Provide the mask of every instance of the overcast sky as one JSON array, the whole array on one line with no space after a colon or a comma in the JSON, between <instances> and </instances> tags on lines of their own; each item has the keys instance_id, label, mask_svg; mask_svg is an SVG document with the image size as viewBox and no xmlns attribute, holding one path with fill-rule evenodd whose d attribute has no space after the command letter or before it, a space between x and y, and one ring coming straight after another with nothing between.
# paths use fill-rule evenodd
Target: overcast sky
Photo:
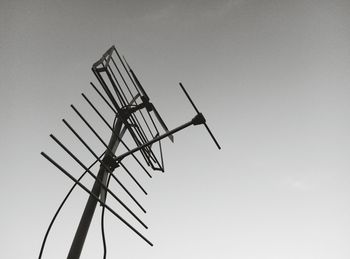
<instances>
[{"instance_id":1,"label":"overcast sky","mask_svg":"<svg viewBox=\"0 0 350 259\"><path fill-rule=\"evenodd\" d=\"M288 1L268 0L118 1L0 0L0 7L0 155L2 163L1 188L0 240L2 257L7 259L36 258L46 229L57 207L72 184L70 180L39 155L44 150L76 176L83 172L53 144L48 134L53 133L67 144L89 164L94 160L62 125L61 119L66 118L80 129L85 130L68 106L72 103L83 110L94 123L99 124L79 94L84 92L102 107L88 82L97 82L90 68L113 43L125 55L171 129L193 118L195 113L178 86L183 81L223 148L218 152L203 127L191 127L175 135L175 144L164 141L166 174L154 172L151 180L130 160L125 161L150 194L146 198L121 171L120 177L147 209L147 215L139 213L150 228L146 231L141 230L155 245L150 247L107 211L106 216L106 230L109 258L153 258L326 259L350 259L350 86L350 1L302 0ZM87 197L83 191L77 189L59 216L50 234L43 258L60 259L66 256ZM81 258L102 258L102 243L99 225L100 211L98 207ZM115 184L113 189L125 198ZM90 136L92 143L98 143Z\"/></svg>"}]
</instances>

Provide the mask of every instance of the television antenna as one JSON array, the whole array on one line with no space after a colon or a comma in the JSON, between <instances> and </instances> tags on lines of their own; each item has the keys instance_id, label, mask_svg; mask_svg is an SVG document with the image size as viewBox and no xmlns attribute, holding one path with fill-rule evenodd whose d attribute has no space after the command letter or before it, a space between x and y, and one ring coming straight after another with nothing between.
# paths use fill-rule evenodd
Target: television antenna
<instances>
[{"instance_id":1,"label":"television antenna","mask_svg":"<svg viewBox=\"0 0 350 259\"><path fill-rule=\"evenodd\" d=\"M192 125L204 125L217 147L221 148L206 123L205 117L199 111L181 82L180 87L197 113L191 120L173 129L169 130L132 69L127 62L125 58L120 55L116 48L112 45L92 67L92 71L100 84L100 91L93 83L89 83L97 94L114 114L110 122L104 116L83 92L82 97L98 116L105 125L110 129L111 133L108 144L95 129L78 110L75 106L71 105L73 110L86 126L104 146L105 150L102 154L97 154L73 127L64 119L62 120L65 125L88 151L95 157L95 161L88 167L58 139L53 134L49 135L72 159L82 167L84 171L79 178L75 177L52 158L44 152L40 154L75 183L69 191L58 208L50 223L43 240L38 259L41 259L48 235L57 216L71 193L77 186L84 190L89 196L83 212L68 254L67 259L79 259L97 204L102 206L102 222L101 226L104 246L104 259L106 255L106 250L103 219L105 210L110 212L136 234L152 247L154 245L144 235L106 203L107 193L111 196L142 226L147 229L147 225L108 187L111 179L115 180L142 212L146 213L144 208L117 177L114 173L115 168L122 167L143 193L147 195L146 191L124 164L122 159L131 156L148 176L152 177L135 153L140 153L145 163L154 170L164 171L164 167L161 140L168 138L173 142L173 135L178 132ZM87 173L95 180L91 190L80 182ZM125 134L131 136L133 147L129 147L130 143L126 144L123 139ZM96 175L91 171L94 164L99 164L100 167ZM120 154L116 152L121 144L127 150ZM160 125L162 132L158 129Z\"/></svg>"}]
</instances>

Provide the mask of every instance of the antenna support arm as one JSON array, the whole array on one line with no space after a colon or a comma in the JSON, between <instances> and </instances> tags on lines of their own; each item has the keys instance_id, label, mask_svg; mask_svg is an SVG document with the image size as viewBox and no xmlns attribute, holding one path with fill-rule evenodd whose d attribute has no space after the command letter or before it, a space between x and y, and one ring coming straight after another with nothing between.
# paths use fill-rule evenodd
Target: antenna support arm
<instances>
[{"instance_id":1,"label":"antenna support arm","mask_svg":"<svg viewBox=\"0 0 350 259\"><path fill-rule=\"evenodd\" d=\"M169 131L164 134L160 135L161 136L156 137L148 142L133 149L121 155L114 158L115 160L119 162L124 158L127 156L132 154L142 149L155 143L156 142L161 140L169 136L169 135L173 135L175 133L188 127L188 126L195 125L203 124L205 123L205 119L202 113L199 113L190 121L182 125L177 127L174 129Z\"/></svg>"}]
</instances>

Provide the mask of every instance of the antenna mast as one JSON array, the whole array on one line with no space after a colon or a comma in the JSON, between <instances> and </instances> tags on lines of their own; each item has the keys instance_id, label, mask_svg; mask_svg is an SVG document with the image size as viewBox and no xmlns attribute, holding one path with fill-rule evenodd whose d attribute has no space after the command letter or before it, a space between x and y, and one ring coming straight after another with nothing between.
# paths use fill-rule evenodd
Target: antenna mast
<instances>
[{"instance_id":1,"label":"antenna mast","mask_svg":"<svg viewBox=\"0 0 350 259\"><path fill-rule=\"evenodd\" d=\"M131 155L151 179L152 177L135 154L140 153L146 164L154 170L164 171L164 167L161 140L168 137L173 143L173 134L192 125L204 124L206 128L217 147L221 148L206 123L204 116L199 111L181 83L181 88L197 113L193 119L169 131L166 125L136 76L124 57L122 58L113 45L92 67L92 71L96 77L103 91L101 92L94 84L90 83L98 95L112 111L114 115L113 124L109 122L88 98L82 93L84 99L111 131L108 145L79 111L71 104L72 109L96 137L104 145L105 151L99 156L69 123L63 118L63 122L81 143L97 160L89 167L82 162L61 142L52 133L50 137L86 171L77 179L45 153L41 152L44 157L75 183L61 204L51 222L44 238L39 256L41 258L48 234L57 215L73 189L78 186L88 193L89 197L86 204L68 254L67 259L79 259L97 205L99 202L103 209L107 209L147 243L153 247L153 244L106 203L107 192L134 218L146 229L149 227L122 201L108 188L109 179L113 178L145 214L145 210L125 186L119 181L113 171L118 167L123 167L130 177L145 194L148 194L141 185L121 161ZM94 183L91 191L79 181L87 174L94 178ZM134 147L130 148L122 139L127 132L134 142ZM97 175L91 173L91 168L96 162L100 165ZM121 143L127 151L116 156L118 148ZM158 129L159 124L163 130L162 134ZM155 143L158 143L158 152L156 152Z\"/></svg>"}]
</instances>

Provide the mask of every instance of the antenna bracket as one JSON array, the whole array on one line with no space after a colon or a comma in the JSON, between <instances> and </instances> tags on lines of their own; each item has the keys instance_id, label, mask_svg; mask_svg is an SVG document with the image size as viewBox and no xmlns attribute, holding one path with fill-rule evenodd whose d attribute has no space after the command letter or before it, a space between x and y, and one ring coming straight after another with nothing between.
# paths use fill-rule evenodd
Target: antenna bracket
<instances>
[{"instance_id":1,"label":"antenna bracket","mask_svg":"<svg viewBox=\"0 0 350 259\"><path fill-rule=\"evenodd\" d=\"M193 125L196 125L205 124L206 121L205 118L202 113L198 113L192 120L193 121L191 121Z\"/></svg>"},{"instance_id":2,"label":"antenna bracket","mask_svg":"<svg viewBox=\"0 0 350 259\"><path fill-rule=\"evenodd\" d=\"M112 171L114 171L115 168L119 167L119 162L113 159L113 156L109 155L107 155L102 159L104 160L102 160L105 165Z\"/></svg>"}]
</instances>

